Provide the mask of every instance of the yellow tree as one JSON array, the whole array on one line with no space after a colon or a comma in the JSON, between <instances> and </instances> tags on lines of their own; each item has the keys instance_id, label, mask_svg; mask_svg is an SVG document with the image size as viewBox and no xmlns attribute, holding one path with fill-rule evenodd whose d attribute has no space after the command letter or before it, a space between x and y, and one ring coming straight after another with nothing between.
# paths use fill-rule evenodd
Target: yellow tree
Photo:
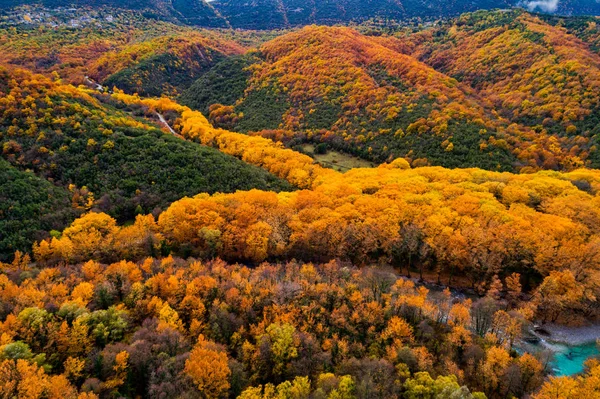
<instances>
[{"instance_id":1,"label":"yellow tree","mask_svg":"<svg viewBox=\"0 0 600 399\"><path fill-rule=\"evenodd\" d=\"M501 384L502 378L511 360L509 353L504 348L498 347L490 347L486 354L486 359L481 368L481 376L483 379L483 386L485 386L489 392L494 392L498 390Z\"/></svg>"},{"instance_id":2,"label":"yellow tree","mask_svg":"<svg viewBox=\"0 0 600 399\"><path fill-rule=\"evenodd\" d=\"M202 398L209 399L214 399L226 397L230 384L228 379L231 373L228 364L228 359L226 353L214 343L205 339L203 335L200 335L197 343L185 364L185 373L191 377L199 391Z\"/></svg>"}]
</instances>

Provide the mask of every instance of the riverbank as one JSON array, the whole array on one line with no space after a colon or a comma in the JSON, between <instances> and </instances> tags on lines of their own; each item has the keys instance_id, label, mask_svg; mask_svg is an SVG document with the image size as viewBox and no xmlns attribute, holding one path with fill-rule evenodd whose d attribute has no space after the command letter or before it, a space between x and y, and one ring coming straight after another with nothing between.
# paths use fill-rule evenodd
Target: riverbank
<instances>
[{"instance_id":1,"label":"riverbank","mask_svg":"<svg viewBox=\"0 0 600 399\"><path fill-rule=\"evenodd\" d=\"M528 331L533 336L534 336L537 342L529 340L521 345L521 350L534 352L540 349L552 352L552 360L551 364L553 374L557 376L566 376L578 374L584 371L584 363L590 358L600 355L599 347L596 343L600 338L600 325L594 325L578 327L570 327L552 324L548 324L541 326L535 326Z\"/></svg>"},{"instance_id":2,"label":"riverbank","mask_svg":"<svg viewBox=\"0 0 600 399\"><path fill-rule=\"evenodd\" d=\"M572 346L576 346L594 343L598 340L600 340L600 325L597 324L588 326L573 327L551 324L545 324L545 325L534 328L535 335L546 340L551 342L564 344Z\"/></svg>"}]
</instances>

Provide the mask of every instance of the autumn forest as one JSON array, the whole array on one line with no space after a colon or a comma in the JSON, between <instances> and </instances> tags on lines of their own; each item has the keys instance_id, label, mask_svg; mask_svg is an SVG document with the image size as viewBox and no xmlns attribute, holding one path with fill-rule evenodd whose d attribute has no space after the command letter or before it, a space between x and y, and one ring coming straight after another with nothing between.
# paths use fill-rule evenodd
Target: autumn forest
<instances>
[{"instance_id":1,"label":"autumn forest","mask_svg":"<svg viewBox=\"0 0 600 399\"><path fill-rule=\"evenodd\" d=\"M480 11L441 18L367 18L333 26L285 24L285 29L248 30L185 15L187 23L134 9L120 10L91 2L85 7L20 6L0 13L0 399L219 398L264 399L509 399L600 399L600 278L600 28L596 17L536 14L520 9ZM217 18L230 3L202 5ZM172 1L174 9L201 12L185 2ZM583 346L590 352L573 361ZM561 360L576 364L568 372ZM556 331L570 331L562 341Z\"/></svg>"}]
</instances>

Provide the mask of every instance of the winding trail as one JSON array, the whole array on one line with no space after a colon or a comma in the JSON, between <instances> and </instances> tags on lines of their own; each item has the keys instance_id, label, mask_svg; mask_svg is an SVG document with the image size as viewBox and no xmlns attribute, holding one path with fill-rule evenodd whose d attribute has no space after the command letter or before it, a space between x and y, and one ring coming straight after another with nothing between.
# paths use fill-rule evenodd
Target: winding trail
<instances>
[{"instance_id":1,"label":"winding trail","mask_svg":"<svg viewBox=\"0 0 600 399\"><path fill-rule=\"evenodd\" d=\"M97 90L103 92L104 92L105 88L97 82L92 79L88 76L86 75L84 78L86 82Z\"/></svg>"},{"instance_id":2,"label":"winding trail","mask_svg":"<svg viewBox=\"0 0 600 399\"><path fill-rule=\"evenodd\" d=\"M160 122L168 129L170 133L177 137L181 139L185 139L183 136L178 133L170 126L166 120L163 115L158 112L156 112L156 114L158 117Z\"/></svg>"},{"instance_id":3,"label":"winding trail","mask_svg":"<svg viewBox=\"0 0 600 399\"><path fill-rule=\"evenodd\" d=\"M166 127L171 134L181 139L186 139L174 130L169 124L162 114L156 111L156 114L161 124ZM86 75L84 78L85 82L96 90L100 92L106 92L111 93L111 91L106 89L106 88L88 76Z\"/></svg>"}]
</instances>

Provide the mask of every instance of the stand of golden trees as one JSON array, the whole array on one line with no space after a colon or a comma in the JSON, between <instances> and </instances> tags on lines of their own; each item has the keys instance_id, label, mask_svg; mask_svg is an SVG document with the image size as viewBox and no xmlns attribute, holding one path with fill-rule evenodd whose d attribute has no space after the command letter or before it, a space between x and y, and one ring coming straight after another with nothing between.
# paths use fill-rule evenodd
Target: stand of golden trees
<instances>
[{"instance_id":1,"label":"stand of golden trees","mask_svg":"<svg viewBox=\"0 0 600 399\"><path fill-rule=\"evenodd\" d=\"M355 169L343 174L315 165L309 157L293 152L270 140L213 128L202 115L166 99L148 101L116 92L115 97L155 109L180 112L176 122L183 135L262 167L304 189L296 192L275 193L256 190L228 194L200 195L175 202L155 220L151 215L139 216L132 226L119 227L113 219L104 214L90 213L77 220L58 238L38 243L33 250L39 262L134 259L168 250L186 256L214 257L257 264L266 260L300 259L323 262L333 259L347 260L357 265L391 264L409 273L416 272L449 284L467 284L483 293L496 276L503 278L520 272L527 290L535 289L535 310L543 319L568 321L597 316L598 274L600 269L599 204L600 173L593 170L579 170L567 173L547 172L520 175L471 169L446 169L438 167L410 168L403 158L376 168Z\"/></svg>"},{"instance_id":2,"label":"stand of golden trees","mask_svg":"<svg viewBox=\"0 0 600 399\"><path fill-rule=\"evenodd\" d=\"M543 355L519 354L513 349L531 319L570 323L597 318L600 274L600 171L580 169L567 173L546 171L533 174L498 173L476 169L414 168L401 158L372 169L360 168L342 174L316 165L310 157L294 152L268 139L213 128L203 115L167 99L143 99L116 91L112 100L138 106L149 115L159 110L181 135L261 167L299 187L299 191L279 193L255 190L224 194L201 194L175 202L157 217L139 214L132 224L121 226L107 214L89 211L60 233L33 245L34 259L17 251L13 262L0 265L0 397L53 398L167 397L316 398L504 398L508 397L581 398L600 390L598 361L590 359L583 376L545 379L550 365ZM434 292L398 276L396 272L473 288L480 298L454 299L450 291Z\"/></svg>"},{"instance_id":3,"label":"stand of golden trees","mask_svg":"<svg viewBox=\"0 0 600 399\"><path fill-rule=\"evenodd\" d=\"M548 371L547 358L526 354L519 356L511 347L521 337L526 309L497 299L502 285L496 282L485 297L473 303L470 299L453 300L450 291L431 292L382 268L358 268L336 262L319 265L295 262L276 264L263 263L253 268L218 260L205 262L169 257L160 259L146 258L136 262L101 263L93 261L38 268L24 256L4 267L0 279L1 316L0 331L0 390L2 397L52 398L159 397L326 398L432 398L437 397L484 398L519 397L539 390ZM566 379L573 392L599 388L596 380L592 378ZM552 379L544 385L540 398L556 389L559 380ZM590 362L589 375L597 375L596 363ZM509 291L518 296L514 280Z\"/></svg>"}]
</instances>

